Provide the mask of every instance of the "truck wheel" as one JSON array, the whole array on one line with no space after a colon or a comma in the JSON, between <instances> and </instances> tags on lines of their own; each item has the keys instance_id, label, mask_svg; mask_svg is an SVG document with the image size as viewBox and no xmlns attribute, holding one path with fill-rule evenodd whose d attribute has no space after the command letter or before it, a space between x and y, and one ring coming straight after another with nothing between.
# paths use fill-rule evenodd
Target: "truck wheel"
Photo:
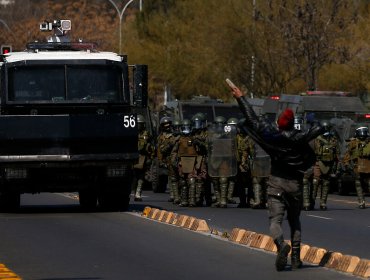
<instances>
[{"instance_id":1,"label":"truck wheel","mask_svg":"<svg viewBox=\"0 0 370 280\"><path fill-rule=\"evenodd\" d=\"M112 192L106 193L106 192L98 194L98 199L99 205L102 211L127 211L129 206L129 202L130 196L125 192L120 192L114 191L116 192Z\"/></svg>"},{"instance_id":2,"label":"truck wheel","mask_svg":"<svg viewBox=\"0 0 370 280\"><path fill-rule=\"evenodd\" d=\"M19 210L20 206L20 193L18 192L4 192L0 194L0 210L4 212L16 212Z\"/></svg>"},{"instance_id":3,"label":"truck wheel","mask_svg":"<svg viewBox=\"0 0 370 280\"><path fill-rule=\"evenodd\" d=\"M79 191L79 201L80 205L84 210L91 211L95 210L97 206L97 194L95 190L83 190Z\"/></svg>"}]
</instances>

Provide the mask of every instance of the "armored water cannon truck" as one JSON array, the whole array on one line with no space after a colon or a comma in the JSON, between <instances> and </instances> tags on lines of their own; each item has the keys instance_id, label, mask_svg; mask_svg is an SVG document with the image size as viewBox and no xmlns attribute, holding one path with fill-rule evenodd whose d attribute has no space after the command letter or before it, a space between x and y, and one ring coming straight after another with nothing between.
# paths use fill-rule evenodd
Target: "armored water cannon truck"
<instances>
[{"instance_id":1,"label":"armored water cannon truck","mask_svg":"<svg viewBox=\"0 0 370 280\"><path fill-rule=\"evenodd\" d=\"M126 56L110 52L102 52L97 50L94 44L68 41L67 35L72 23L67 20L57 20L43 23L39 27L44 31L54 31L54 35L48 38L48 42L42 43L38 42L28 43L26 51L9 53L4 55L1 67L0 106L0 207L4 210L17 210L20 205L20 194L25 193L56 192L78 192L81 206L88 210L97 208L115 210L127 209L131 190L132 167L138 158L137 144L138 140L138 131L136 121L136 109L147 106L147 65L128 65Z\"/></svg>"}]
</instances>

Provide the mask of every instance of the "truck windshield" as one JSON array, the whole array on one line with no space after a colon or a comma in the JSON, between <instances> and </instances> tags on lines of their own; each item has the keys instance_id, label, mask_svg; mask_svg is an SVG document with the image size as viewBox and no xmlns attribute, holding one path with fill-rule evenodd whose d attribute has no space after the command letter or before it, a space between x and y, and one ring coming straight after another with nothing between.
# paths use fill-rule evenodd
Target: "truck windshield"
<instances>
[{"instance_id":1,"label":"truck windshield","mask_svg":"<svg viewBox=\"0 0 370 280\"><path fill-rule=\"evenodd\" d=\"M112 103L125 102L123 94L122 69L117 66L109 65L45 65L9 67L8 71L9 79L9 92L8 97L9 101L24 102L72 102L108 102Z\"/></svg>"}]
</instances>

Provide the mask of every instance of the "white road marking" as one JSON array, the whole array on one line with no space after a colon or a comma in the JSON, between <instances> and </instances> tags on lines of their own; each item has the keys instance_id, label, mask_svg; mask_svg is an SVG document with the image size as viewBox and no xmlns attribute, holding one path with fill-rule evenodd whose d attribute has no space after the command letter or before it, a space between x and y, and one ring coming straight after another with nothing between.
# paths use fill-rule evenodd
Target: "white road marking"
<instances>
[{"instance_id":1,"label":"white road marking","mask_svg":"<svg viewBox=\"0 0 370 280\"><path fill-rule=\"evenodd\" d=\"M324 219L328 220L332 220L332 218L325 217L321 216L311 215L306 215L308 216L316 218Z\"/></svg>"}]
</instances>

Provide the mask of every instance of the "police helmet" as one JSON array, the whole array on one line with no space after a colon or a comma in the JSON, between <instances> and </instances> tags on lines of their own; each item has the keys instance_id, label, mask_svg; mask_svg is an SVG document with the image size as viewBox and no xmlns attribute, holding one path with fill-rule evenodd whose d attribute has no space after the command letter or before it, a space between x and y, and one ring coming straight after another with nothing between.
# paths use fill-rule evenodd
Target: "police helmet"
<instances>
[{"instance_id":1,"label":"police helmet","mask_svg":"<svg viewBox=\"0 0 370 280\"><path fill-rule=\"evenodd\" d=\"M222 116L217 116L214 121L215 124L226 124L226 119Z\"/></svg>"},{"instance_id":2,"label":"police helmet","mask_svg":"<svg viewBox=\"0 0 370 280\"><path fill-rule=\"evenodd\" d=\"M173 123L172 121L172 125L173 127L177 127L181 126L181 122L180 119L176 119L178 118L174 119Z\"/></svg>"},{"instance_id":3,"label":"police helmet","mask_svg":"<svg viewBox=\"0 0 370 280\"><path fill-rule=\"evenodd\" d=\"M358 127L355 132L355 137L358 138L365 138L369 137L369 131L368 127L362 126L360 127Z\"/></svg>"},{"instance_id":4,"label":"police helmet","mask_svg":"<svg viewBox=\"0 0 370 280\"><path fill-rule=\"evenodd\" d=\"M143 115L139 114L138 116L137 114L137 122L140 123L145 123L145 119Z\"/></svg>"},{"instance_id":5,"label":"police helmet","mask_svg":"<svg viewBox=\"0 0 370 280\"><path fill-rule=\"evenodd\" d=\"M160 125L163 125L170 124L171 126L172 122L172 118L168 116L163 116L165 117L162 117L160 121Z\"/></svg>"},{"instance_id":6,"label":"police helmet","mask_svg":"<svg viewBox=\"0 0 370 280\"><path fill-rule=\"evenodd\" d=\"M160 128L165 131L169 131L171 128L172 122L172 118L167 116L165 116L160 119Z\"/></svg>"},{"instance_id":7,"label":"police helmet","mask_svg":"<svg viewBox=\"0 0 370 280\"><path fill-rule=\"evenodd\" d=\"M233 125L236 126L238 123L238 119L234 118L230 118L227 120L227 124L229 125Z\"/></svg>"},{"instance_id":8,"label":"police helmet","mask_svg":"<svg viewBox=\"0 0 370 280\"><path fill-rule=\"evenodd\" d=\"M201 129L205 127L205 117L203 113L196 113L192 118L192 124L194 129Z\"/></svg>"},{"instance_id":9,"label":"police helmet","mask_svg":"<svg viewBox=\"0 0 370 280\"><path fill-rule=\"evenodd\" d=\"M321 126L324 130L323 136L329 136L331 132L331 124L328 122L330 121L324 120L321 122Z\"/></svg>"},{"instance_id":10,"label":"police helmet","mask_svg":"<svg viewBox=\"0 0 370 280\"><path fill-rule=\"evenodd\" d=\"M180 119L177 118L173 120L172 125L174 132L175 132L179 133L181 129L181 123Z\"/></svg>"},{"instance_id":11,"label":"police helmet","mask_svg":"<svg viewBox=\"0 0 370 280\"><path fill-rule=\"evenodd\" d=\"M187 135L191 133L191 121L188 119L183 119L181 123L181 133L185 135Z\"/></svg>"}]
</instances>

